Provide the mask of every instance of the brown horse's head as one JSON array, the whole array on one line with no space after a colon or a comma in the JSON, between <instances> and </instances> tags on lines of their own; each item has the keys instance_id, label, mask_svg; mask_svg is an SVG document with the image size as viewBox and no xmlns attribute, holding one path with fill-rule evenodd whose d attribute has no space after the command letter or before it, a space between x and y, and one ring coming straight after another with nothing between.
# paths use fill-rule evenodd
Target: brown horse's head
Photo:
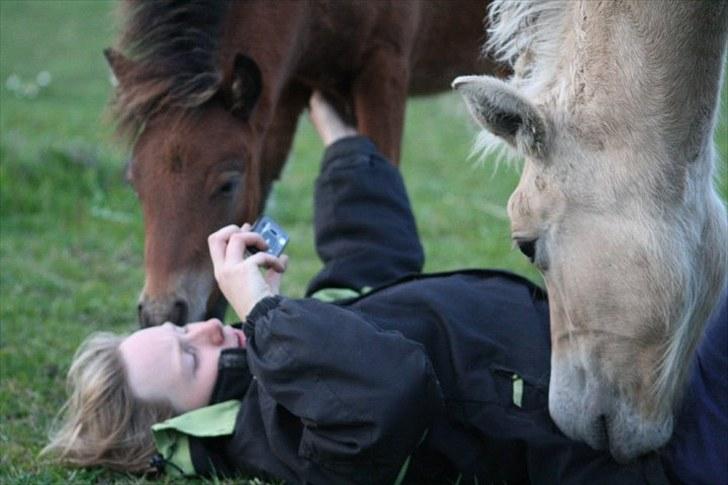
<instances>
[{"instance_id":1,"label":"brown horse's head","mask_svg":"<svg viewBox=\"0 0 728 485\"><path fill-rule=\"evenodd\" d=\"M261 76L256 64L248 57L238 55L226 76L215 70L200 72L182 79L160 72L156 66L130 60L110 48L105 53L117 80L115 107L121 128L131 132L135 141L126 176L139 197L144 215L146 279L139 303L139 321L142 326L156 325L168 321L180 324L213 316L221 317L226 307L213 279L206 241L209 234L225 225L254 219L260 210L261 184L258 168L259 148L250 117L261 91Z\"/></svg>"},{"instance_id":2,"label":"brown horse's head","mask_svg":"<svg viewBox=\"0 0 728 485\"><path fill-rule=\"evenodd\" d=\"M599 449L607 448L622 462L663 445L672 432L673 418L702 328L726 281L728 262L726 211L711 183L716 156L712 140L728 21L726 4L676 1L668 5L640 1L612 2L513 2L498 0L491 9L493 52L513 62L515 75L507 82L485 76L464 76L455 82L489 139L526 158L521 179L508 204L513 241L542 273L549 293L552 351L549 409L560 430Z\"/></svg>"}]
</instances>

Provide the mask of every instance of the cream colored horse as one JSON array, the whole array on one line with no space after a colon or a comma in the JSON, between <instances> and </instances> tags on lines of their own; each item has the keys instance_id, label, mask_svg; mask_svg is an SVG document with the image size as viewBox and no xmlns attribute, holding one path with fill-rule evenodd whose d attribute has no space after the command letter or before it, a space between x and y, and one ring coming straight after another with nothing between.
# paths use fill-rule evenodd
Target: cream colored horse
<instances>
[{"instance_id":1,"label":"cream colored horse","mask_svg":"<svg viewBox=\"0 0 728 485\"><path fill-rule=\"evenodd\" d=\"M728 232L725 210L712 185L716 155L712 142L728 31L728 2L660 0L521 2L495 1L490 11L489 51L512 65L515 73L507 83L485 75L456 78L454 85L464 96L472 113L486 130L484 145L491 147L501 143L526 158L520 182L508 204L514 241L543 274L549 294L551 313L552 363L549 402L552 418L566 434L599 449L607 448L621 462L664 444L671 434L674 408L678 403L693 352L708 316L726 282L728 267Z\"/></svg>"}]
</instances>

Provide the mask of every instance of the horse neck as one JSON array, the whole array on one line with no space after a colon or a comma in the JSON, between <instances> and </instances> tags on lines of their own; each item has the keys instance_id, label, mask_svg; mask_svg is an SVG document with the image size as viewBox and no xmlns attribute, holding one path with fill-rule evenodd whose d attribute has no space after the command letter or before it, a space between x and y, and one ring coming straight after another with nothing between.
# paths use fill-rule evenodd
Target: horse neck
<instances>
[{"instance_id":1,"label":"horse neck","mask_svg":"<svg viewBox=\"0 0 728 485\"><path fill-rule=\"evenodd\" d=\"M692 163L713 165L711 145L715 125L728 27L728 5L724 2L646 2L642 0L627 2L599 2L584 0L570 4L563 32L564 38L555 79L561 79L561 85L553 84L550 95L560 99L557 103L569 106L572 115L585 115L606 134L603 138L622 144L631 142L637 147L653 147L665 162L686 166ZM712 171L703 166L700 170L701 174Z\"/></svg>"}]
</instances>

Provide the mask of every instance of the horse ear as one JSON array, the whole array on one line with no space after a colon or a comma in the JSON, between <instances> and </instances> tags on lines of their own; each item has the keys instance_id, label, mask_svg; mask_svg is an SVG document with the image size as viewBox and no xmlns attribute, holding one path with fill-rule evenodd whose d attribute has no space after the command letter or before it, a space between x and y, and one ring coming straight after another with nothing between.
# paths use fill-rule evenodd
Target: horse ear
<instances>
[{"instance_id":1,"label":"horse ear","mask_svg":"<svg viewBox=\"0 0 728 485\"><path fill-rule=\"evenodd\" d=\"M462 94L469 109L475 120L487 130L498 136L526 155L538 158L543 158L547 151L547 136L548 126L547 121L535 106L503 81L489 76L460 76L453 81L452 86Z\"/></svg>"},{"instance_id":2,"label":"horse ear","mask_svg":"<svg viewBox=\"0 0 728 485\"><path fill-rule=\"evenodd\" d=\"M260 96L262 89L262 77L261 72L256 62L251 58L241 54L237 54L234 61L232 80L230 87L229 100L229 108L235 114L245 119L249 118Z\"/></svg>"},{"instance_id":3,"label":"horse ear","mask_svg":"<svg viewBox=\"0 0 728 485\"><path fill-rule=\"evenodd\" d=\"M135 63L113 48L106 48L103 52L109 66L119 86L123 86L135 67Z\"/></svg>"}]
</instances>

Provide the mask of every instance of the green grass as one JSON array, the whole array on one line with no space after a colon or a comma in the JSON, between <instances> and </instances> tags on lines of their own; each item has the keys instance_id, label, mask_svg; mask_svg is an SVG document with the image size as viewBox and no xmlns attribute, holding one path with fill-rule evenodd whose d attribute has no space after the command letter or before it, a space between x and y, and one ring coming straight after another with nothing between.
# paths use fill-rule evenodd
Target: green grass
<instances>
[{"instance_id":1,"label":"green grass","mask_svg":"<svg viewBox=\"0 0 728 485\"><path fill-rule=\"evenodd\" d=\"M143 280L142 261L143 233L138 202L121 177L125 149L112 142L111 127L103 121L104 108L110 92L109 75L100 50L111 44L114 28L111 3L98 1L54 2L1 0L0 9L0 151L0 483L116 481L138 479L94 470L73 471L49 465L37 459L51 420L64 399L63 379L76 346L89 332L103 328L125 333L136 328L135 304ZM465 267L502 267L539 279L521 255L510 247L504 203L516 184L518 174L504 166L498 171L467 161L474 129L458 97L451 94L409 103L402 168L411 195L427 256L428 272ZM322 147L309 124L303 120L290 162L272 197L269 212L291 231L291 267L284 283L284 293L300 296L309 277L320 267L312 246L310 199ZM43 70L52 73L52 83L34 98L19 97L4 84L13 73L27 81ZM728 136L723 123L718 141L724 161L728 150Z\"/></svg>"}]
</instances>

